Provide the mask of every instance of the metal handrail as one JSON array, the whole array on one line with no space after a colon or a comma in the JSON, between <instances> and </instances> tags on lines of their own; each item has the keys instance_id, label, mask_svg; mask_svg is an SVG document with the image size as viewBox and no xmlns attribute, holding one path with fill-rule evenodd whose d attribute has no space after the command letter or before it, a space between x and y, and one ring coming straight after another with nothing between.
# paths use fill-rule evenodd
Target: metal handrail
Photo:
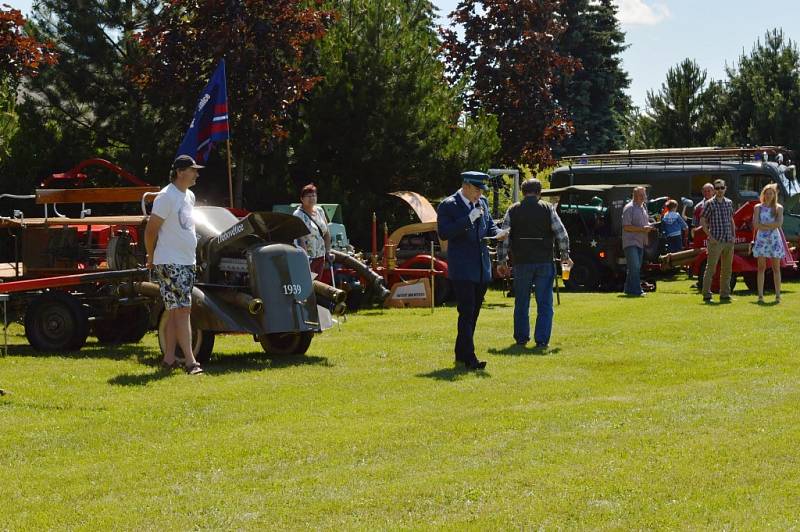
<instances>
[{"instance_id":1,"label":"metal handrail","mask_svg":"<svg viewBox=\"0 0 800 532\"><path fill-rule=\"evenodd\" d=\"M793 158L793 151L780 146L761 146L742 148L720 148L716 147L637 150L620 150L602 154L586 155L563 157L560 162L570 166L611 166L656 165L660 166L679 165L702 165L743 164L747 162L764 162L764 154L769 158L776 158L778 154L786 154L789 158Z\"/></svg>"}]
</instances>

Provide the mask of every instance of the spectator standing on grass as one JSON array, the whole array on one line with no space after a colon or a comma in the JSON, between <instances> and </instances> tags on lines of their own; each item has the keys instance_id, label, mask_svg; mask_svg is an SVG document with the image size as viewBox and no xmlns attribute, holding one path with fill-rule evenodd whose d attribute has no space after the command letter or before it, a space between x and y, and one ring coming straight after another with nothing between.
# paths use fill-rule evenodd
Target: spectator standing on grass
<instances>
[{"instance_id":1,"label":"spectator standing on grass","mask_svg":"<svg viewBox=\"0 0 800 532\"><path fill-rule=\"evenodd\" d=\"M668 245L668 250L671 254L683 250L684 232L688 230L688 226L683 218L677 211L678 204L676 200L670 199L665 203L668 211L662 219L661 226Z\"/></svg>"},{"instance_id":2,"label":"spectator standing on grass","mask_svg":"<svg viewBox=\"0 0 800 532\"><path fill-rule=\"evenodd\" d=\"M528 179L520 185L524 198L510 207L504 218L502 229L510 232L509 238L498 247L498 274L504 277L509 273L506 258L509 241L514 265L513 289L515 297L514 314L514 339L518 345L525 345L530 339L530 322L529 313L531 289L534 285L537 310L534 338L537 348L547 347L551 334L553 318L553 283L555 274L554 255L554 242L558 243L561 261L572 266L572 261L569 256L569 236L552 204L540 200L542 185L538 179Z\"/></svg>"},{"instance_id":3,"label":"spectator standing on grass","mask_svg":"<svg viewBox=\"0 0 800 532\"><path fill-rule=\"evenodd\" d=\"M694 207L692 220L693 218L692 237L701 225L700 220L705 203L714 197L714 185L711 183L705 183L702 188L703 199Z\"/></svg>"},{"instance_id":4,"label":"spectator standing on grass","mask_svg":"<svg viewBox=\"0 0 800 532\"><path fill-rule=\"evenodd\" d=\"M707 260L702 286L703 300L707 302L712 300L711 286L718 262L720 264L720 302L731 302L730 289L730 283L734 248L735 224L733 217L733 205L731 200L725 197L726 185L724 180L718 178L714 183L715 196L710 200L706 200L701 217L701 225L707 237Z\"/></svg>"},{"instance_id":5,"label":"spectator standing on grass","mask_svg":"<svg viewBox=\"0 0 800 532\"><path fill-rule=\"evenodd\" d=\"M777 184L770 184L763 188L760 195L760 203L755 206L753 218L753 227L756 233L752 249L753 256L757 258L758 267L757 278L758 302L762 303L763 299L765 272L767 260L770 260L773 274L776 302L780 302L781 274L780 266L781 260L785 255L785 239L780 229L783 223L783 206L777 202Z\"/></svg>"},{"instance_id":6,"label":"spectator standing on grass","mask_svg":"<svg viewBox=\"0 0 800 532\"><path fill-rule=\"evenodd\" d=\"M645 206L646 192L644 187L638 186L633 189L632 200L623 208L622 219L623 230L622 237L622 244L626 260L626 277L624 289L625 294L631 296L645 296L641 284L640 274L645 249L648 239L648 234L657 229L650 224L649 217Z\"/></svg>"},{"instance_id":7,"label":"spectator standing on grass","mask_svg":"<svg viewBox=\"0 0 800 532\"><path fill-rule=\"evenodd\" d=\"M334 259L331 249L331 237L326 216L322 208L317 205L317 187L312 183L303 187L301 191L301 205L296 208L293 215L301 219L309 230L309 234L303 236L297 239L297 245L307 253L311 272L321 276L324 269L326 260L332 264Z\"/></svg>"},{"instance_id":8,"label":"spectator standing on grass","mask_svg":"<svg viewBox=\"0 0 800 532\"><path fill-rule=\"evenodd\" d=\"M458 330L455 345L455 364L463 363L468 370L484 369L487 363L477 358L474 346L474 333L483 300L492 277L490 257L485 237L496 237L501 241L508 235L503 235L490 216L487 200L481 196L488 187L489 176L481 172L465 172L461 174L462 185L460 189L442 201L437 210L439 239L448 240L448 275L456 297L458 316Z\"/></svg>"},{"instance_id":9,"label":"spectator standing on grass","mask_svg":"<svg viewBox=\"0 0 800 532\"><path fill-rule=\"evenodd\" d=\"M170 177L172 182L160 191L154 202L145 230L145 244L147 256L147 266L158 283L168 317L166 326L165 353L161 366L165 369L172 369L177 365L176 348L180 347L184 355L186 371L192 376L204 373L192 350L192 337L190 320L192 300L191 295L195 279L197 239L193 217L194 195L189 189L196 181L203 166L197 165L194 159L187 155L179 155L173 163Z\"/></svg>"}]
</instances>

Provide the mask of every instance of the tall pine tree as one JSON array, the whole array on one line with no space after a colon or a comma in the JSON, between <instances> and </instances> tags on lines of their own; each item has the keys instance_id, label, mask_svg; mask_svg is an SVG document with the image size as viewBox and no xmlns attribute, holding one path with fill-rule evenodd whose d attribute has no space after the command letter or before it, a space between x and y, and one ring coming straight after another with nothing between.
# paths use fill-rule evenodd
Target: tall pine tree
<instances>
[{"instance_id":1,"label":"tall pine tree","mask_svg":"<svg viewBox=\"0 0 800 532\"><path fill-rule=\"evenodd\" d=\"M288 165L297 186L313 181L320 185L323 198L335 198L346 205L348 220L361 220L361 224L350 224L352 236L366 243L371 212L377 210L386 215L397 202L385 193L400 189L416 190L433 197L450 192L457 185L459 173L466 169L487 169L499 148L495 119L480 114L473 117L461 117L463 102L459 87L450 87L444 78L444 67L436 55L440 47L431 1L425 0L338 0L326 4L338 14L338 20L320 44L320 82L308 96L290 140L293 149ZM297 187L291 198L296 200Z\"/></svg>"},{"instance_id":2,"label":"tall pine tree","mask_svg":"<svg viewBox=\"0 0 800 532\"><path fill-rule=\"evenodd\" d=\"M800 121L800 51L795 43L786 37L781 30L772 30L755 44L750 54L740 56L738 68L729 68L727 115L730 119L735 140L741 144L776 144L787 145L795 149L800 148L800 133L797 128Z\"/></svg>"},{"instance_id":3,"label":"tall pine tree","mask_svg":"<svg viewBox=\"0 0 800 532\"><path fill-rule=\"evenodd\" d=\"M580 67L571 75L566 75L555 91L558 102L564 109L574 128L573 134L560 143L555 152L560 154L600 153L625 146L624 117L630 113L631 101L625 91L630 85L629 77L622 68L620 54L625 50L625 35L621 30L616 16L617 10L615 3L610 0L564 0L562 10L567 29L558 41L557 49L563 56L570 56L580 61Z\"/></svg>"},{"instance_id":4,"label":"tall pine tree","mask_svg":"<svg viewBox=\"0 0 800 532\"><path fill-rule=\"evenodd\" d=\"M30 82L26 89L28 105L23 106L24 120L31 124L51 124L38 139L33 135L37 160L32 162L43 175L68 168L83 158L97 156L109 158L146 180L155 181L165 174L161 157L160 142L169 123L161 121L162 115L149 105L143 93L131 80L128 70L140 60L142 54L133 37L151 17L160 4L157 0L104 0L93 2L74 0L40 0L34 5L33 24L42 37L54 43L60 57L58 64L41 70L41 75Z\"/></svg>"},{"instance_id":5,"label":"tall pine tree","mask_svg":"<svg viewBox=\"0 0 800 532\"><path fill-rule=\"evenodd\" d=\"M711 90L706 83L707 73L694 60L686 59L677 65L669 69L659 92L647 91L647 110L642 119L642 126L646 132L645 136L654 148L685 147L704 146L710 144L716 133L714 121L708 119L707 113L712 109L710 99L716 98L719 87L713 85Z\"/></svg>"}]
</instances>

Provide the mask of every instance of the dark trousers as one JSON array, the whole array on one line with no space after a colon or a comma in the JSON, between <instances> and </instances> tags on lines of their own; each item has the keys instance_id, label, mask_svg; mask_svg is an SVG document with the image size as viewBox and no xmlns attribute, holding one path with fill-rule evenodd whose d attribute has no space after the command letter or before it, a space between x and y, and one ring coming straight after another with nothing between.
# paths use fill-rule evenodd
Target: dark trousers
<instances>
[{"instance_id":1,"label":"dark trousers","mask_svg":"<svg viewBox=\"0 0 800 532\"><path fill-rule=\"evenodd\" d=\"M473 337L481 306L488 287L488 283L477 283L469 281L451 280L451 285L454 290L457 303L458 317L458 332L455 345L455 357L456 361L468 362L477 360L475 353Z\"/></svg>"}]
</instances>

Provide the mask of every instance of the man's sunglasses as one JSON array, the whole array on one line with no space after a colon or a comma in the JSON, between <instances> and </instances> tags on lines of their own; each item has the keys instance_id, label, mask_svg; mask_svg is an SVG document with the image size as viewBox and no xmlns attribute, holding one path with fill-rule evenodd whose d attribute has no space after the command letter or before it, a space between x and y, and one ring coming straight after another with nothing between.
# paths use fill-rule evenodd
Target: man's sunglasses
<instances>
[{"instance_id":1,"label":"man's sunglasses","mask_svg":"<svg viewBox=\"0 0 800 532\"><path fill-rule=\"evenodd\" d=\"M726 186L715 186L714 189L717 190L725 190L726 188Z\"/></svg>"}]
</instances>

